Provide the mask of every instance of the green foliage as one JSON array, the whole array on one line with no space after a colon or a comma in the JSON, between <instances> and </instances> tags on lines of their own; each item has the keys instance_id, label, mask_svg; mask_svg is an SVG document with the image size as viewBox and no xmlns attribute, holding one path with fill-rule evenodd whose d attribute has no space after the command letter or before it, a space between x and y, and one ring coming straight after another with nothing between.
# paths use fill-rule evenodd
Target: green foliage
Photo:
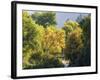
<instances>
[{"instance_id":1,"label":"green foliage","mask_svg":"<svg viewBox=\"0 0 100 80\"><path fill-rule=\"evenodd\" d=\"M43 27L38 25L39 24L35 24L35 22L31 19L30 15L26 12L23 12L23 64L26 64L24 65L29 64L28 60L33 52L37 52L41 51L42 45L41 44L43 37L44 32L44 28Z\"/></svg>"},{"instance_id":2,"label":"green foliage","mask_svg":"<svg viewBox=\"0 0 100 80\"><path fill-rule=\"evenodd\" d=\"M83 41L84 47L82 51L82 54L80 60L80 65L83 66L87 66L91 65L91 56L90 58L91 54L91 50L90 52L91 48L90 50L91 45L90 47L91 43L90 45L91 40L90 42L91 38L91 15L89 15L85 17L81 20L80 19L80 23L79 21L80 25L83 30Z\"/></svg>"},{"instance_id":3,"label":"green foliage","mask_svg":"<svg viewBox=\"0 0 100 80\"><path fill-rule=\"evenodd\" d=\"M76 65L73 63L77 62L75 61L78 60L79 56L81 53L81 49L83 48L82 35L82 29L80 28L78 23L73 21L68 20L70 21L65 22L65 24L63 28L65 30L66 34L66 47L64 51L65 57L65 59L69 59L70 60L70 64L73 64L74 64L74 66Z\"/></svg>"},{"instance_id":4,"label":"green foliage","mask_svg":"<svg viewBox=\"0 0 100 80\"><path fill-rule=\"evenodd\" d=\"M59 67L63 67L64 66L58 58L56 58L53 56L49 54L48 56L48 54L44 54L40 56L39 54L41 53L35 53L35 55L31 56L30 61L30 65L29 65L24 69L28 69L41 68L50 68Z\"/></svg>"},{"instance_id":5,"label":"green foliage","mask_svg":"<svg viewBox=\"0 0 100 80\"><path fill-rule=\"evenodd\" d=\"M67 45L67 37L69 36L69 32L70 33L76 29L78 26L79 28L79 24L76 22L71 20L67 20L64 24L63 30L65 30L65 35L66 33L65 41Z\"/></svg>"},{"instance_id":6,"label":"green foliage","mask_svg":"<svg viewBox=\"0 0 100 80\"><path fill-rule=\"evenodd\" d=\"M73 64L75 65L73 66L77 66L73 63L79 63L77 62L79 61L75 61L79 59L81 54L81 50L83 47L82 36L82 32L81 28L78 27L78 28L73 31L70 33L69 33L67 41L67 55L65 56L68 56L68 54L72 65Z\"/></svg>"},{"instance_id":7,"label":"green foliage","mask_svg":"<svg viewBox=\"0 0 100 80\"><path fill-rule=\"evenodd\" d=\"M51 25L55 26L56 24L56 14L53 12L36 12L32 14L32 19L38 24L43 26L44 27L50 26Z\"/></svg>"},{"instance_id":8,"label":"green foliage","mask_svg":"<svg viewBox=\"0 0 100 80\"><path fill-rule=\"evenodd\" d=\"M78 23L71 20L69 20L65 22L64 25L63 29L66 31L66 35L67 34L76 29L79 25Z\"/></svg>"},{"instance_id":9,"label":"green foliage","mask_svg":"<svg viewBox=\"0 0 100 80\"><path fill-rule=\"evenodd\" d=\"M64 23L64 27L62 29L56 27L56 22L55 15L57 15L53 12L36 12L31 15L29 15L27 11L23 11L22 15L23 29L23 69L27 69L42 68L47 68L60 67L64 67L64 65L62 62L63 59L71 61L69 66L81 66L90 65L90 26L91 28L90 21L90 15L87 15L89 16L83 18L79 18L78 22L72 21L73 20L68 20Z\"/></svg>"},{"instance_id":10,"label":"green foliage","mask_svg":"<svg viewBox=\"0 0 100 80\"><path fill-rule=\"evenodd\" d=\"M65 42L64 44L64 40L61 39L64 39L64 31L62 30L56 29L56 28L52 26L45 28L37 24L36 23L27 12L24 11L23 14L23 67L24 69L29 68L47 67L47 66L50 67L54 67L58 65L60 66L61 65L62 67L61 61L60 63L59 59L55 59L54 57L50 57L53 53L57 53L61 52L61 50L64 46ZM48 54L46 53L49 53L49 56L47 57ZM60 37L56 37L59 35L60 35Z\"/></svg>"}]
</instances>

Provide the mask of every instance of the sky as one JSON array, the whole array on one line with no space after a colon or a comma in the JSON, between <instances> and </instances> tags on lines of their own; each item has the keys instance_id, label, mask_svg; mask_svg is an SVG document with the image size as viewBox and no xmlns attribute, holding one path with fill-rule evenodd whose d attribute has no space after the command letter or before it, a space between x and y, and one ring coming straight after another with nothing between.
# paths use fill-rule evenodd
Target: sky
<instances>
[{"instance_id":1,"label":"sky","mask_svg":"<svg viewBox=\"0 0 100 80\"><path fill-rule=\"evenodd\" d=\"M66 12L67 13L62 12L58 12L57 14L56 12L56 16L57 26L60 27L64 26L64 22L69 19L75 21L76 21L79 16L81 15L83 17L88 15L88 13L78 13Z\"/></svg>"},{"instance_id":2,"label":"sky","mask_svg":"<svg viewBox=\"0 0 100 80\"><path fill-rule=\"evenodd\" d=\"M83 17L88 15L88 13L81 13L69 12L56 12L56 17L57 27L60 28L64 26L64 22L69 19L75 21L76 21L77 18L81 15ZM28 11L30 15L31 14L35 12L37 11ZM39 12L40 12L40 11L39 10Z\"/></svg>"}]
</instances>

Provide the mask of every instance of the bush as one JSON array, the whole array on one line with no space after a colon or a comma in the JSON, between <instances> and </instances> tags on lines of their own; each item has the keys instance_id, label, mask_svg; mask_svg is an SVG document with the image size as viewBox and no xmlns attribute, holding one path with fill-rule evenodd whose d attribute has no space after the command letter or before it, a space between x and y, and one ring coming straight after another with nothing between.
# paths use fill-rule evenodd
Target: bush
<instances>
[{"instance_id":1,"label":"bush","mask_svg":"<svg viewBox=\"0 0 100 80\"><path fill-rule=\"evenodd\" d=\"M48 54L39 55L42 53L34 53L29 60L30 64L25 67L24 69L32 69L45 68L51 68L60 67L64 67L64 66L61 61L57 58L56 58L52 55L46 55Z\"/></svg>"}]
</instances>

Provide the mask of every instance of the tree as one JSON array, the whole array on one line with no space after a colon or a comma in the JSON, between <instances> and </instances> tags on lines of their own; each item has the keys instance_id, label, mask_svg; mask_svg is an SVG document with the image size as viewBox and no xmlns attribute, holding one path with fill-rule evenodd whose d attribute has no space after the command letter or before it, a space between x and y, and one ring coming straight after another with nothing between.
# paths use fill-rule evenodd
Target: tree
<instances>
[{"instance_id":1,"label":"tree","mask_svg":"<svg viewBox=\"0 0 100 80\"><path fill-rule=\"evenodd\" d=\"M77 22L76 22L69 20L65 22L63 29L64 29L66 33L66 36L65 41L66 39L65 44L66 46L64 50L65 58L70 60L70 66L80 65L77 63L79 63L78 60L79 59L81 54L81 50L83 46L82 37L82 30Z\"/></svg>"},{"instance_id":2,"label":"tree","mask_svg":"<svg viewBox=\"0 0 100 80\"><path fill-rule=\"evenodd\" d=\"M79 23L81 27L83 30L83 41L84 47L82 51L83 53L81 56L80 61L80 65L83 66L90 66L91 64L91 50L90 52L91 48L90 50L91 43L90 45L91 39L91 15L89 14L90 15L86 16L79 21Z\"/></svg>"},{"instance_id":3,"label":"tree","mask_svg":"<svg viewBox=\"0 0 100 80\"><path fill-rule=\"evenodd\" d=\"M47 52L52 53L61 53L63 47L64 49L65 45L65 35L64 30L58 29L54 28L56 27L51 26L49 28L48 26L45 30L44 40L42 46L43 44L44 51L48 51L45 53L49 53Z\"/></svg>"},{"instance_id":4,"label":"tree","mask_svg":"<svg viewBox=\"0 0 100 80\"><path fill-rule=\"evenodd\" d=\"M43 25L41 26L45 27L52 25L55 26L56 24L56 14L53 12L36 12L31 15L33 20L37 23L35 24Z\"/></svg>"},{"instance_id":5,"label":"tree","mask_svg":"<svg viewBox=\"0 0 100 80\"><path fill-rule=\"evenodd\" d=\"M67 20L64 24L64 27L62 28L65 32L66 36L65 34L65 42L67 45L67 38L69 33L76 29L79 25L77 22L71 20Z\"/></svg>"},{"instance_id":6,"label":"tree","mask_svg":"<svg viewBox=\"0 0 100 80\"><path fill-rule=\"evenodd\" d=\"M64 27L63 28L67 34L76 29L79 25L77 22L71 20L67 20L64 24Z\"/></svg>"},{"instance_id":7,"label":"tree","mask_svg":"<svg viewBox=\"0 0 100 80\"><path fill-rule=\"evenodd\" d=\"M39 53L40 52L42 47L41 43L43 38L44 30L45 29L41 26L40 26L34 22L29 14L25 11L24 10L22 15L23 17L22 16L23 24L23 68L25 68L29 66L30 65L29 60L32 54L35 53Z\"/></svg>"},{"instance_id":8,"label":"tree","mask_svg":"<svg viewBox=\"0 0 100 80\"><path fill-rule=\"evenodd\" d=\"M29 69L38 68L57 67L63 66L61 62L58 58L54 58L56 57L51 54L53 53L57 53L61 51L61 48L65 47L64 46L64 31L62 30L56 29L54 26L45 28L43 26L36 24L36 23L26 11L23 11L23 15L22 13L23 19L22 17L23 25L23 69Z\"/></svg>"},{"instance_id":9,"label":"tree","mask_svg":"<svg viewBox=\"0 0 100 80\"><path fill-rule=\"evenodd\" d=\"M81 55L81 51L83 47L82 34L82 29L78 27L76 29L69 33L67 38L67 42L66 47L67 45L67 50L65 51L67 51L65 56L68 57L69 57L70 61L70 66L79 66L80 64L79 65L79 60Z\"/></svg>"}]
</instances>

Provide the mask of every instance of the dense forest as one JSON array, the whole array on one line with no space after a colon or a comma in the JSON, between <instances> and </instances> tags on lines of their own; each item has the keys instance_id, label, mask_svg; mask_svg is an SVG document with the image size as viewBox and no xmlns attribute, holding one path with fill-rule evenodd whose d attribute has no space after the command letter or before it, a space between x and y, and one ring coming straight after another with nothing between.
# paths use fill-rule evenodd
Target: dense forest
<instances>
[{"instance_id":1,"label":"dense forest","mask_svg":"<svg viewBox=\"0 0 100 80\"><path fill-rule=\"evenodd\" d=\"M86 66L90 66L91 64L91 52L90 47L91 43L90 38L91 38L90 34L91 22L91 15L88 15L83 17L79 16L76 21L73 21L69 19L64 22L64 26L61 27L63 28L58 28L57 26L56 17L56 13L54 12L36 12L30 15L27 11L23 11L22 13L23 33L23 57L22 55L23 61L23 69L29 69L44 68L48 68L65 67L75 67Z\"/></svg>"}]
</instances>

